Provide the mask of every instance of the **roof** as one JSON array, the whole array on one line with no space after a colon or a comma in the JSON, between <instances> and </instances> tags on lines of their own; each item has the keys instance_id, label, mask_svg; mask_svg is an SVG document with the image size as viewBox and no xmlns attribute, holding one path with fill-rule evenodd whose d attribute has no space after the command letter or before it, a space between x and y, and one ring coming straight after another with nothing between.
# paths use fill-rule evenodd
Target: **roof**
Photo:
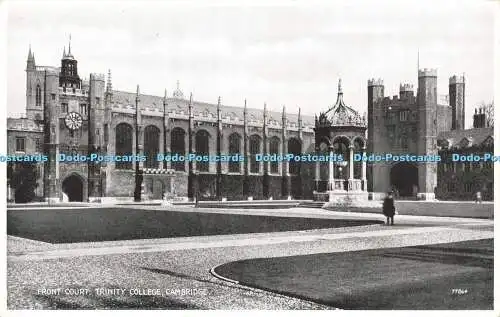
<instances>
[{"instance_id":1,"label":"roof","mask_svg":"<svg viewBox=\"0 0 500 317\"><path fill-rule=\"evenodd\" d=\"M320 124L323 124L335 126L361 126L366 127L366 119L361 116L357 111L350 107L345 104L343 100L343 96L341 84L341 80L339 78L338 91L338 96L335 105L320 115Z\"/></svg>"},{"instance_id":2,"label":"roof","mask_svg":"<svg viewBox=\"0 0 500 317\"><path fill-rule=\"evenodd\" d=\"M493 127L487 127L485 128L476 128L464 130L456 130L446 131L439 133L438 138L438 145L444 148L461 148L475 146L487 143L494 140L494 132Z\"/></svg>"},{"instance_id":3,"label":"roof","mask_svg":"<svg viewBox=\"0 0 500 317\"><path fill-rule=\"evenodd\" d=\"M153 108L163 112L163 103L164 97L140 94L140 109ZM125 106L135 106L136 93L120 91L113 91L113 104ZM209 114L215 117L217 116L217 104L203 102L197 101L193 101L193 107L194 115ZM188 100L181 98L167 98L167 104L166 108L168 112L176 112L181 111L188 112ZM244 106L235 106L221 105L221 117L243 118ZM247 108L247 113L249 120L263 120L263 109ZM282 118L282 112L268 111L268 120L281 122ZM314 116L301 115L302 121L304 126L314 126ZM298 122L298 114L287 113L287 120L290 122Z\"/></svg>"}]
</instances>

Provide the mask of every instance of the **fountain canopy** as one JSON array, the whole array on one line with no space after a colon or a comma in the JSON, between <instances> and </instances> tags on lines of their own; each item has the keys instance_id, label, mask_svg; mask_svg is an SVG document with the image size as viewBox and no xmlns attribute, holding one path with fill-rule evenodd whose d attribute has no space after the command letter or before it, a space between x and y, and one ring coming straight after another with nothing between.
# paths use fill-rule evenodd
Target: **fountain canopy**
<instances>
[{"instance_id":1,"label":"fountain canopy","mask_svg":"<svg viewBox=\"0 0 500 317\"><path fill-rule=\"evenodd\" d=\"M338 95L336 103L325 112L321 113L316 119L316 127L357 127L366 128L367 126L366 117L360 115L357 111L350 107L346 105L343 99L343 94L341 84L341 79L339 79L338 90Z\"/></svg>"}]
</instances>

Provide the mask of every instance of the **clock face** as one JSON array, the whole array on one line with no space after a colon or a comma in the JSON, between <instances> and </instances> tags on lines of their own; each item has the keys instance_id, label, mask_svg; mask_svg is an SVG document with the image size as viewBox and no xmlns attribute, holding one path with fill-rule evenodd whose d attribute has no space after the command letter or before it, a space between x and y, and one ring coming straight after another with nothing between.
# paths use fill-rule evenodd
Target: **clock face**
<instances>
[{"instance_id":1,"label":"clock face","mask_svg":"<svg viewBox=\"0 0 500 317\"><path fill-rule=\"evenodd\" d=\"M69 130L76 130L80 128L83 122L83 118L82 117L79 113L75 112L71 112L67 114L65 118L65 123Z\"/></svg>"}]
</instances>

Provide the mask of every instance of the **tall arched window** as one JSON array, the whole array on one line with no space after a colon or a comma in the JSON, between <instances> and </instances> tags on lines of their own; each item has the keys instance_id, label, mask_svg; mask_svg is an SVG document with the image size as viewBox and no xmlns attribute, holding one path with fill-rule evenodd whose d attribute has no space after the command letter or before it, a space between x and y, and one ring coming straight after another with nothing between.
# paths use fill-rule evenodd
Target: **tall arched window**
<instances>
[{"instance_id":1,"label":"tall arched window","mask_svg":"<svg viewBox=\"0 0 500 317\"><path fill-rule=\"evenodd\" d=\"M132 151L133 141L133 130L132 126L126 123L121 123L116 126L115 133L116 140L115 147L115 155L133 155ZM132 162L118 161L114 163L116 169L132 169Z\"/></svg>"},{"instance_id":2,"label":"tall arched window","mask_svg":"<svg viewBox=\"0 0 500 317\"><path fill-rule=\"evenodd\" d=\"M342 157L343 160L349 162L349 146L350 142L347 138L343 137L342 137L335 139L333 146L333 150L335 154ZM347 179L349 175L348 175L350 167L347 165L343 166L339 165L335 168L334 174L334 178L339 179Z\"/></svg>"},{"instance_id":3,"label":"tall arched window","mask_svg":"<svg viewBox=\"0 0 500 317\"><path fill-rule=\"evenodd\" d=\"M204 130L201 130L196 133L196 154L200 156L210 155L209 154L209 136L208 132ZM196 163L196 167L197 171L206 172L210 171L209 170L209 162L207 161L197 161Z\"/></svg>"},{"instance_id":4,"label":"tall arched window","mask_svg":"<svg viewBox=\"0 0 500 317\"><path fill-rule=\"evenodd\" d=\"M185 138L186 132L181 128L174 128L171 132L171 149L172 155L178 154L180 156L185 156L186 147L185 146ZM172 161L171 167L177 171L185 171L185 160L179 161Z\"/></svg>"},{"instance_id":5,"label":"tall arched window","mask_svg":"<svg viewBox=\"0 0 500 317\"><path fill-rule=\"evenodd\" d=\"M145 128L144 133L144 153L146 157L145 168L159 168L159 163L157 159L157 155L159 152L159 145L160 129L155 126L150 125Z\"/></svg>"},{"instance_id":6,"label":"tall arched window","mask_svg":"<svg viewBox=\"0 0 500 317\"><path fill-rule=\"evenodd\" d=\"M237 133L232 133L229 137L229 153L227 153L231 156L235 155L239 155L241 152L241 136ZM240 172L241 162L237 161L230 161L229 164L229 172L234 173L238 173Z\"/></svg>"},{"instance_id":7,"label":"tall arched window","mask_svg":"<svg viewBox=\"0 0 500 317\"><path fill-rule=\"evenodd\" d=\"M364 142L361 138L356 138L354 141L354 155L358 154L361 155L363 154ZM354 178L357 179L361 179L362 173L362 162L360 161L354 162Z\"/></svg>"},{"instance_id":8,"label":"tall arched window","mask_svg":"<svg viewBox=\"0 0 500 317\"><path fill-rule=\"evenodd\" d=\"M274 154L279 155L280 151L279 149L280 145L280 139L276 137L272 137L269 144L269 154L273 155ZM270 162L270 173L275 174L279 174L279 164L277 160L275 160Z\"/></svg>"},{"instance_id":9,"label":"tall arched window","mask_svg":"<svg viewBox=\"0 0 500 317\"><path fill-rule=\"evenodd\" d=\"M261 138L257 135L252 135L249 140L250 160L250 173L259 173L260 171L260 161L256 161L256 154L260 154L261 152Z\"/></svg>"},{"instance_id":10,"label":"tall arched window","mask_svg":"<svg viewBox=\"0 0 500 317\"><path fill-rule=\"evenodd\" d=\"M36 88L36 105L37 107L41 107L42 100L41 95L41 89L40 85L37 85Z\"/></svg>"},{"instance_id":11,"label":"tall arched window","mask_svg":"<svg viewBox=\"0 0 500 317\"><path fill-rule=\"evenodd\" d=\"M288 141L288 153L291 154L297 155L301 155L301 144L299 140L295 138L290 138ZM296 175L300 174L300 162L298 162L294 160L293 160L289 162L289 173L292 175Z\"/></svg>"}]
</instances>

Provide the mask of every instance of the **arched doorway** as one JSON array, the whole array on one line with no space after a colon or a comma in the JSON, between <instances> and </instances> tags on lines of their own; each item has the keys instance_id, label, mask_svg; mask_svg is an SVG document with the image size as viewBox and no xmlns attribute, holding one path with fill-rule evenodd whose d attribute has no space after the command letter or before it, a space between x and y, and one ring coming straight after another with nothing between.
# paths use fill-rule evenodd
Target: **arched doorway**
<instances>
[{"instance_id":1,"label":"arched doorway","mask_svg":"<svg viewBox=\"0 0 500 317\"><path fill-rule=\"evenodd\" d=\"M416 197L416 191L418 184L418 168L413 164L405 162L401 162L394 165L391 169L390 176L391 184L396 191L399 197L414 198Z\"/></svg>"},{"instance_id":2,"label":"arched doorway","mask_svg":"<svg viewBox=\"0 0 500 317\"><path fill-rule=\"evenodd\" d=\"M83 202L84 183L81 177L75 174L72 174L65 179L62 184L62 190L68 197L68 201L76 201Z\"/></svg>"}]
</instances>

